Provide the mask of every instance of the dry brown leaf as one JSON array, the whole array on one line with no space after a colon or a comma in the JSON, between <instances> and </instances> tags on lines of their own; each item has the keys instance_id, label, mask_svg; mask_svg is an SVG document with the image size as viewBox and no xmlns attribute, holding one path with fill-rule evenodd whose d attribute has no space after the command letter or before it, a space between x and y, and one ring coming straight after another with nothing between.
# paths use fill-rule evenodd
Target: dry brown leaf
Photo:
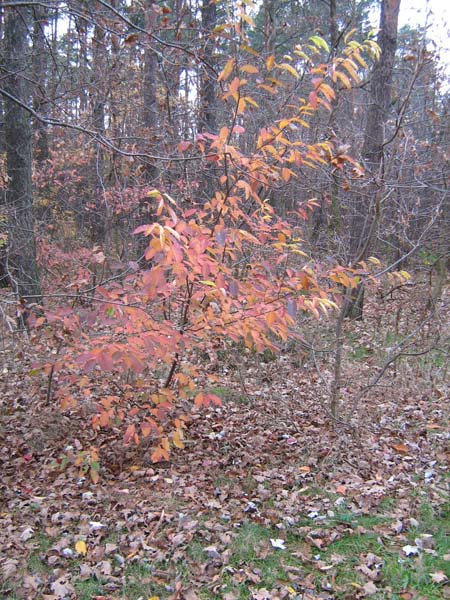
<instances>
[{"instance_id":1,"label":"dry brown leaf","mask_svg":"<svg viewBox=\"0 0 450 600\"><path fill-rule=\"evenodd\" d=\"M62 599L75 594L75 590L70 582L68 577L63 576L58 579L51 584L51 590L57 598Z\"/></svg>"},{"instance_id":2,"label":"dry brown leaf","mask_svg":"<svg viewBox=\"0 0 450 600\"><path fill-rule=\"evenodd\" d=\"M439 572L430 573L431 580L435 583L439 584L447 582L449 579L446 574L442 571L437 571Z\"/></svg>"},{"instance_id":3,"label":"dry brown leaf","mask_svg":"<svg viewBox=\"0 0 450 600\"><path fill-rule=\"evenodd\" d=\"M18 561L18 560L8 558L2 563L1 568L1 572L3 577L5 581L10 578L11 578L17 573Z\"/></svg>"},{"instance_id":4,"label":"dry brown leaf","mask_svg":"<svg viewBox=\"0 0 450 600\"><path fill-rule=\"evenodd\" d=\"M378 588L372 581L368 581L362 588L363 592L365 596L370 596L378 592Z\"/></svg>"}]
</instances>

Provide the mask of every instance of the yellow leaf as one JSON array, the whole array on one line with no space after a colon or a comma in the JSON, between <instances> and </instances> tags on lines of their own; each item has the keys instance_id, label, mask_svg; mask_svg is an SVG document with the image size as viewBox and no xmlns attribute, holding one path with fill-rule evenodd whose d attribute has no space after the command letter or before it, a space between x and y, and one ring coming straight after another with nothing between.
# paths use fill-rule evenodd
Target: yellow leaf
<instances>
[{"instance_id":1,"label":"yellow leaf","mask_svg":"<svg viewBox=\"0 0 450 600\"><path fill-rule=\"evenodd\" d=\"M246 44L242 44L240 48L241 50L246 52L254 56L258 57L260 56L258 52Z\"/></svg>"},{"instance_id":2,"label":"yellow leaf","mask_svg":"<svg viewBox=\"0 0 450 600\"><path fill-rule=\"evenodd\" d=\"M218 81L225 81L231 74L233 70L235 64L235 60L234 58L230 58L227 62L224 68L218 77Z\"/></svg>"},{"instance_id":3,"label":"yellow leaf","mask_svg":"<svg viewBox=\"0 0 450 600\"><path fill-rule=\"evenodd\" d=\"M244 99L246 102L257 108L259 107L259 106L256 101L252 98L248 96L245 96Z\"/></svg>"},{"instance_id":4,"label":"yellow leaf","mask_svg":"<svg viewBox=\"0 0 450 600\"><path fill-rule=\"evenodd\" d=\"M328 84L322 83L320 86L320 90L326 97L328 101L334 100L336 96L334 91Z\"/></svg>"},{"instance_id":5,"label":"yellow leaf","mask_svg":"<svg viewBox=\"0 0 450 600\"><path fill-rule=\"evenodd\" d=\"M87 552L87 547L85 541L81 540L80 540L76 542L75 548L78 554L83 554L81 555L85 556Z\"/></svg>"},{"instance_id":6,"label":"yellow leaf","mask_svg":"<svg viewBox=\"0 0 450 600\"><path fill-rule=\"evenodd\" d=\"M356 70L356 66L353 62L353 61L347 59L342 62L342 66L347 72L355 82L359 83L359 77Z\"/></svg>"},{"instance_id":7,"label":"yellow leaf","mask_svg":"<svg viewBox=\"0 0 450 600\"><path fill-rule=\"evenodd\" d=\"M398 271L403 278L403 279L407 281L411 279L411 276L407 271L403 270Z\"/></svg>"},{"instance_id":8,"label":"yellow leaf","mask_svg":"<svg viewBox=\"0 0 450 600\"><path fill-rule=\"evenodd\" d=\"M144 438L149 436L152 430L152 428L148 423L144 423L141 425L141 429L142 435Z\"/></svg>"},{"instance_id":9,"label":"yellow leaf","mask_svg":"<svg viewBox=\"0 0 450 600\"><path fill-rule=\"evenodd\" d=\"M242 72L255 74L258 73L258 69L257 67L250 64L244 64L240 69Z\"/></svg>"},{"instance_id":10,"label":"yellow leaf","mask_svg":"<svg viewBox=\"0 0 450 600\"><path fill-rule=\"evenodd\" d=\"M155 190L149 190L151 191L147 192L146 196L150 198L154 197L158 197L161 196L161 192L159 190L153 189Z\"/></svg>"},{"instance_id":11,"label":"yellow leaf","mask_svg":"<svg viewBox=\"0 0 450 600\"><path fill-rule=\"evenodd\" d=\"M296 78L299 78L299 74L297 72L290 64L286 63L282 63L278 65L279 68L284 70L288 72Z\"/></svg>"},{"instance_id":12,"label":"yellow leaf","mask_svg":"<svg viewBox=\"0 0 450 600\"><path fill-rule=\"evenodd\" d=\"M256 25L253 19L248 15L244 13L242 13L241 16L242 19L248 24L255 29Z\"/></svg>"},{"instance_id":13,"label":"yellow leaf","mask_svg":"<svg viewBox=\"0 0 450 600\"><path fill-rule=\"evenodd\" d=\"M284 167L281 170L281 176L284 181L288 182L293 174L294 174L292 170Z\"/></svg>"},{"instance_id":14,"label":"yellow leaf","mask_svg":"<svg viewBox=\"0 0 450 600\"><path fill-rule=\"evenodd\" d=\"M347 44L350 39L357 30L356 28L352 28L344 37L344 43Z\"/></svg>"},{"instance_id":15,"label":"yellow leaf","mask_svg":"<svg viewBox=\"0 0 450 600\"><path fill-rule=\"evenodd\" d=\"M182 436L183 434L181 429L177 429L173 434L173 442L176 447L180 449L184 449L185 446L182 440Z\"/></svg>"},{"instance_id":16,"label":"yellow leaf","mask_svg":"<svg viewBox=\"0 0 450 600\"><path fill-rule=\"evenodd\" d=\"M219 33L223 31L229 27L229 25L227 24L222 24L217 26L216 26L213 31L215 33Z\"/></svg>"},{"instance_id":17,"label":"yellow leaf","mask_svg":"<svg viewBox=\"0 0 450 600\"><path fill-rule=\"evenodd\" d=\"M298 48L294 51L294 55L295 54L303 59L308 62L310 61L310 60L307 54L301 50L301 47L296 47Z\"/></svg>"},{"instance_id":18,"label":"yellow leaf","mask_svg":"<svg viewBox=\"0 0 450 600\"><path fill-rule=\"evenodd\" d=\"M340 71L335 71L332 77L333 81L336 83L338 79L339 79L344 86L345 88L350 89L351 87L351 83L349 79L345 74Z\"/></svg>"},{"instance_id":19,"label":"yellow leaf","mask_svg":"<svg viewBox=\"0 0 450 600\"><path fill-rule=\"evenodd\" d=\"M238 102L237 109L237 114L242 114L245 110L246 106L246 102L245 98L240 98Z\"/></svg>"},{"instance_id":20,"label":"yellow leaf","mask_svg":"<svg viewBox=\"0 0 450 600\"><path fill-rule=\"evenodd\" d=\"M199 408L202 406L204 399L204 397L203 392L199 392L194 399L194 403L197 408Z\"/></svg>"},{"instance_id":21,"label":"yellow leaf","mask_svg":"<svg viewBox=\"0 0 450 600\"><path fill-rule=\"evenodd\" d=\"M359 52L354 52L353 55L354 58L359 64L362 68L367 69L368 67L367 63L364 60L360 55Z\"/></svg>"},{"instance_id":22,"label":"yellow leaf","mask_svg":"<svg viewBox=\"0 0 450 600\"><path fill-rule=\"evenodd\" d=\"M267 57L266 62L266 67L269 72L273 67L275 63L275 59L274 55L271 55Z\"/></svg>"},{"instance_id":23,"label":"yellow leaf","mask_svg":"<svg viewBox=\"0 0 450 600\"><path fill-rule=\"evenodd\" d=\"M318 48L324 50L329 53L329 49L328 45L324 39L317 35L315 35L308 39Z\"/></svg>"}]
</instances>

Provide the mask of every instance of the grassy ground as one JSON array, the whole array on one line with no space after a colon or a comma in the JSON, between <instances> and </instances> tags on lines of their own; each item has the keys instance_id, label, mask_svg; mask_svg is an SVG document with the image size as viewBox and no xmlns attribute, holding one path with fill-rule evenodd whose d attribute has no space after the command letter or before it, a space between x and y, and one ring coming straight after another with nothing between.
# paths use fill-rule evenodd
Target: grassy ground
<instances>
[{"instance_id":1,"label":"grassy ground","mask_svg":"<svg viewBox=\"0 0 450 600\"><path fill-rule=\"evenodd\" d=\"M341 599L369 597L376 599L403 600L417 598L436 600L447 597L446 586L450 577L450 503L444 503L438 508L427 503L425 497L420 497L416 517L402 524L403 530L397 534L400 525L394 523L395 501L386 499L372 515L357 514L337 497L333 509L324 514L301 516L294 526L272 527L259 523L256 515L250 515L229 533L226 546L209 544L202 527L182 548L182 556L159 561L147 560L141 554L122 567L116 556L106 561L105 577L82 569L84 557L74 556L67 559L65 566L71 577L76 596L80 600L90 600L97 597L119 598L129 600L156 597L163 599L174 597L177 587L188 590L191 582L199 578L199 570L207 575L204 586L196 586L195 596L202 599L225 598L244 600L261 597L266 589L269 598L332 598ZM13 600L23 598L21 587L28 576L38 581L46 579L52 570L47 561L58 540L38 533L35 540L35 548L28 557L22 583L14 586L4 583L2 589L3 597ZM402 547L419 545L416 555L407 557ZM275 540L283 540L283 549L274 547ZM315 503L319 505L320 491L314 490ZM331 496L323 492L327 506ZM47 598L37 592L35 598ZM120 572L120 578L110 576Z\"/></svg>"}]
</instances>

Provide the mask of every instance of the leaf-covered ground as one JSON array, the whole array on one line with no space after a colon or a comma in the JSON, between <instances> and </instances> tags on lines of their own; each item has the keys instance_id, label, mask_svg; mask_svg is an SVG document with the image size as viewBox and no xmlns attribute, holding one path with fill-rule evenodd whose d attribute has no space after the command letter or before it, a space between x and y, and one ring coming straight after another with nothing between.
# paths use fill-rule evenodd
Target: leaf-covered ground
<instances>
[{"instance_id":1,"label":"leaf-covered ground","mask_svg":"<svg viewBox=\"0 0 450 600\"><path fill-rule=\"evenodd\" d=\"M175 452L168 463L150 464L148 448L122 448L120 433L111 429L97 434L89 427L89 408L82 404L65 413L46 401L46 378L30 377L39 348L20 338L5 337L0 408L1 465L0 560L2 598L84 599L268 599L434 599L450 597L450 522L448 496L449 430L447 356L437 352L403 360L388 369L382 380L357 404L358 393L382 365L385 346L411 329L415 313L397 313L404 300L400 294L384 317L376 303L369 307L367 322L346 327L342 420L359 424L353 428L332 421L326 409L332 368L331 353L313 357L305 348L289 347L278 357L257 355L241 350L204 369L214 369L218 383L210 389L223 399L223 406L195 412L186 435L186 448ZM80 477L69 459L93 445L100 448L100 482L95 485L88 478ZM330 347L330 330L316 324L317 347ZM97 394L107 393L108 377L98 380Z\"/></svg>"}]
</instances>

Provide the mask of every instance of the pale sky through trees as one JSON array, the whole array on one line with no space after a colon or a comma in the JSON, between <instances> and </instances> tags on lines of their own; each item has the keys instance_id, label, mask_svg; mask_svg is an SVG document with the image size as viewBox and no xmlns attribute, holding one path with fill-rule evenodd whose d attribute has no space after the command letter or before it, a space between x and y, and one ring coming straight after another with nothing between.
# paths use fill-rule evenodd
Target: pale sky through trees
<instances>
[{"instance_id":1,"label":"pale sky through trees","mask_svg":"<svg viewBox=\"0 0 450 600\"><path fill-rule=\"evenodd\" d=\"M439 52L442 62L446 64L446 72L450 74L450 5L448 0L402 0L400 9L399 22L400 27L409 24L412 26L422 25L427 25L428 31L428 38L433 41L436 45L435 49Z\"/></svg>"}]
</instances>

